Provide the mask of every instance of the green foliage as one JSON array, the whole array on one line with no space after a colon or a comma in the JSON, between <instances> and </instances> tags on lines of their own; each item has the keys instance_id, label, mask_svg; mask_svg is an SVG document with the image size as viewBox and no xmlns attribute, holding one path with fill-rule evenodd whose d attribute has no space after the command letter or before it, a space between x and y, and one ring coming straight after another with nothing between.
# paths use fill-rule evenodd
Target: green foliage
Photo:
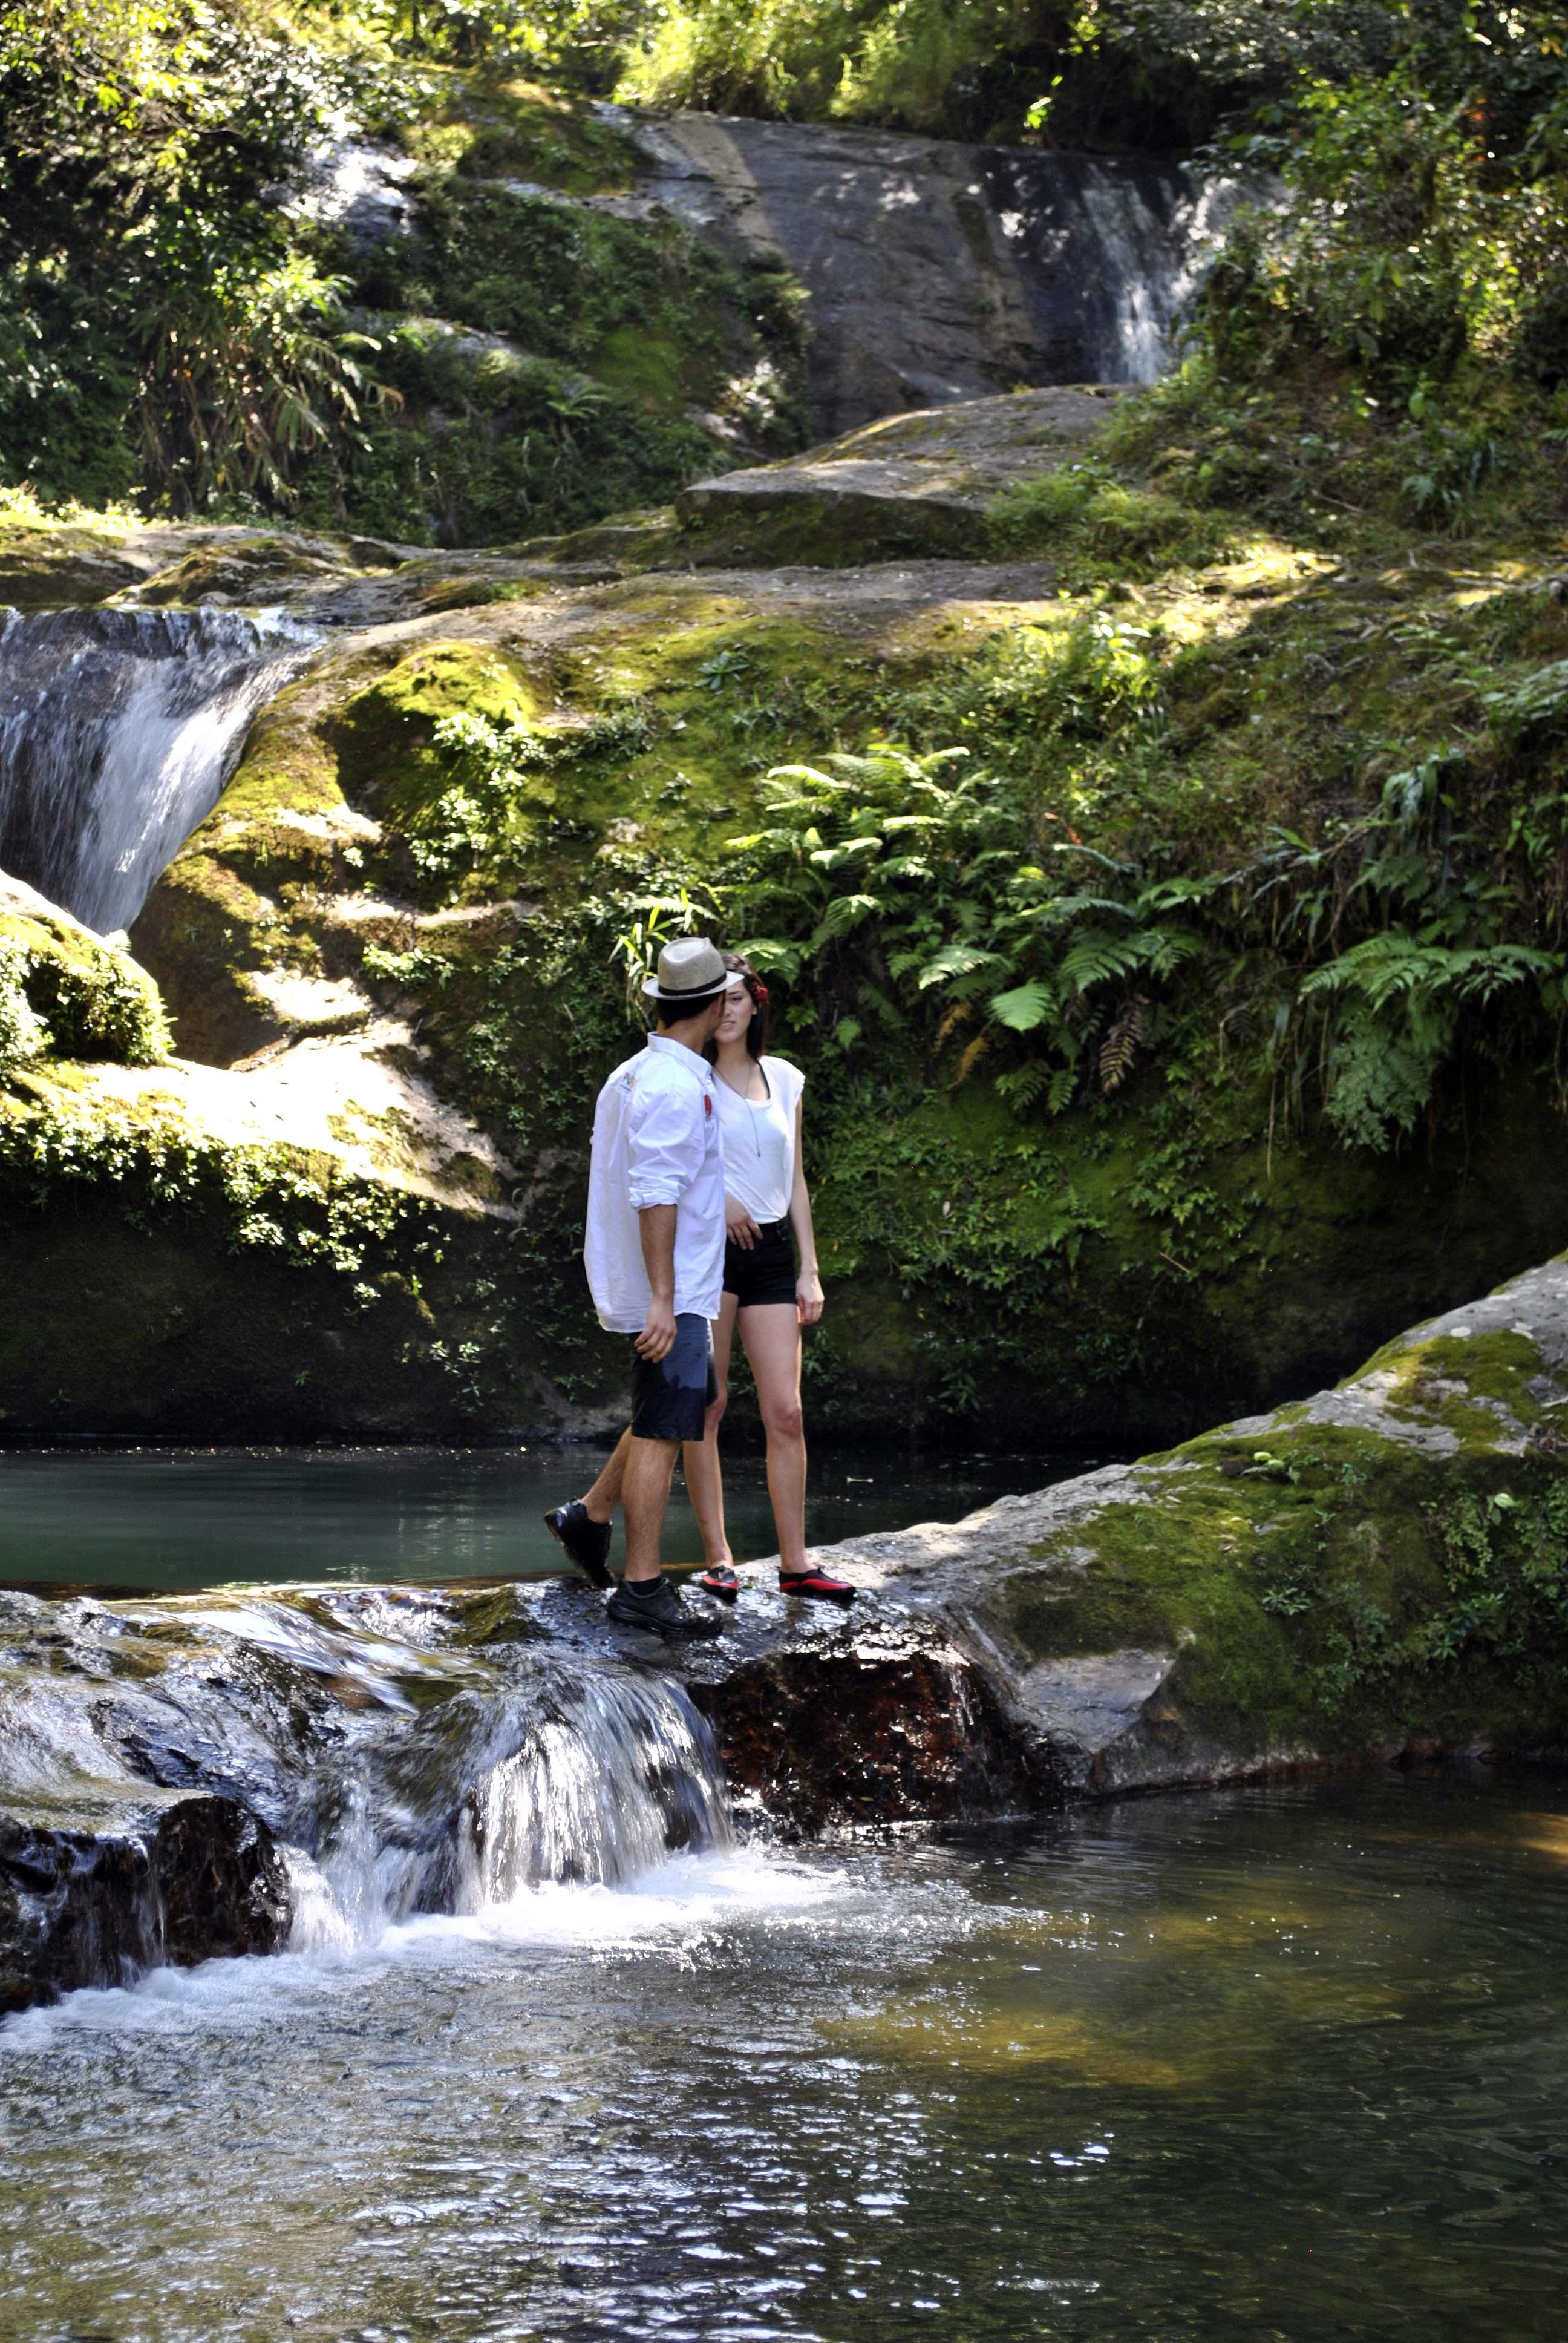
<instances>
[{"instance_id":1,"label":"green foliage","mask_svg":"<svg viewBox=\"0 0 1568 2343\"><path fill-rule=\"evenodd\" d=\"M50 1042L49 1030L28 998L26 985L32 967L31 956L20 942L0 937L0 1077L10 1069L41 1054Z\"/></svg>"},{"instance_id":2,"label":"green foliage","mask_svg":"<svg viewBox=\"0 0 1568 2343\"><path fill-rule=\"evenodd\" d=\"M1259 377L1310 346L1352 370L1382 401L1397 400L1418 422L1466 354L1508 360L1523 377L1548 387L1568 377L1560 279L1568 246L1568 66L1555 18L1543 9L1487 10L1484 34L1474 10L1436 10L1386 70L1331 77L1305 73L1290 103L1267 109L1231 144L1246 164L1282 174L1288 198L1239 221L1202 293L1201 333L1229 377ZM1483 432L1446 431L1437 441L1438 465L1411 474L1411 504L1428 519L1475 485L1495 458Z\"/></svg>"},{"instance_id":3,"label":"green foliage","mask_svg":"<svg viewBox=\"0 0 1568 2343\"><path fill-rule=\"evenodd\" d=\"M1120 480L1107 461L1091 458L1008 486L990 504L987 516L999 548L1010 552L1050 553L1076 587L1165 571L1179 566L1201 568L1224 557L1232 528L1221 516L1150 488Z\"/></svg>"},{"instance_id":4,"label":"green foliage","mask_svg":"<svg viewBox=\"0 0 1568 2343\"><path fill-rule=\"evenodd\" d=\"M1401 46L1398 14L1363 0L1302 0L1285 9L1268 0L1111 0L1085 8L1054 0L856 0L830 13L807 0L772 0L748 12L731 0L669 0L635 14L620 94L653 104L794 117L834 116L1016 143L1040 131L1057 146L1182 148L1207 136L1228 110L1288 93L1302 70L1343 74L1388 66Z\"/></svg>"},{"instance_id":5,"label":"green foliage","mask_svg":"<svg viewBox=\"0 0 1568 2343\"><path fill-rule=\"evenodd\" d=\"M415 866L426 880L447 880L480 864L514 866L523 859L535 838L534 814L549 798L539 787L539 775L550 759L547 744L520 719L499 721L472 712L442 717L434 727L433 747L450 776L447 786L409 820L406 832Z\"/></svg>"},{"instance_id":6,"label":"green foliage","mask_svg":"<svg viewBox=\"0 0 1568 2343\"><path fill-rule=\"evenodd\" d=\"M304 187L307 154L356 122L442 142L421 110L441 111L442 80L389 67L382 41L421 37L390 11L355 21L307 17L307 38L289 37L254 8L113 0L100 12L57 5L0 15L0 482L28 483L45 503L138 499L150 510L230 518L285 510L307 522L450 544L557 531L660 498L729 460L724 431L742 430L752 447L782 453L802 438L801 325L791 286L777 268L737 266L676 222L634 223L515 193L463 174L509 167L477 136L419 179L420 237L364 253L278 200ZM612 161L613 135L589 124L577 142Z\"/></svg>"},{"instance_id":7,"label":"green foliage","mask_svg":"<svg viewBox=\"0 0 1568 2343\"><path fill-rule=\"evenodd\" d=\"M286 1147L228 1146L180 1125L77 1113L47 1105L20 1111L0 1109L0 1172L40 1205L60 1189L116 1191L132 1219L169 1212L216 1213L232 1248L267 1251L296 1269L322 1268L341 1278L362 1280L387 1240L428 1214L422 1202L385 1186L345 1176L334 1166ZM357 1295L363 1307L376 1301L375 1288L362 1284Z\"/></svg>"},{"instance_id":8,"label":"green foliage","mask_svg":"<svg viewBox=\"0 0 1568 2343\"><path fill-rule=\"evenodd\" d=\"M1564 972L1564 958L1516 944L1452 948L1425 941L1397 927L1369 937L1303 980L1299 995L1304 1003L1329 994L1349 995L1349 1008L1339 1019L1329 1076L1328 1112L1348 1142L1383 1147L1396 1132L1412 1129L1432 1098L1437 1073L1453 1051L1460 1019L1467 1007L1484 1007L1503 992L1528 984L1539 993Z\"/></svg>"},{"instance_id":9,"label":"green foliage","mask_svg":"<svg viewBox=\"0 0 1568 2343\"><path fill-rule=\"evenodd\" d=\"M1275 823L1249 849L1207 863L1148 825L1170 816L1172 657L1159 634L1094 609L1063 630L1000 647L925 703L909 694L904 712L929 727L960 709L1003 765L987 772L960 748L920 754L888 740L812 767L777 768L761 785L769 825L733 841L724 879L729 916L758 963L783 979L816 1043L859 1062L907 1045L960 1081L983 1064L1017 1111L1117 1094L1141 1067L1189 1055L1208 1019L1196 1004L1221 992L1226 1030L1252 1036L1251 1058L1287 1126L1321 1108L1346 1143L1383 1150L1414 1127L1466 1049L1497 1054L1553 1049L1563 1013L1563 909L1554 890L1545 930L1535 885L1563 848L1563 801L1548 794L1523 830L1503 774L1451 751L1382 781L1368 811L1324 810L1311 835ZM1113 853L1101 809L1094 845L1038 795L1036 780L1077 753L1111 769L1121 789L1139 785L1141 840ZM1556 666L1484 698L1493 721L1509 740L1554 720Z\"/></svg>"},{"instance_id":10,"label":"green foliage","mask_svg":"<svg viewBox=\"0 0 1568 2343\"><path fill-rule=\"evenodd\" d=\"M266 196L348 98L367 96L369 80L256 20L199 5L116 0L93 10L56 4L0 14L0 467L52 498L115 498L144 481L178 511L229 498L284 497L315 450L357 417L362 386L358 363L333 330L338 288L290 245L288 224Z\"/></svg>"}]
</instances>

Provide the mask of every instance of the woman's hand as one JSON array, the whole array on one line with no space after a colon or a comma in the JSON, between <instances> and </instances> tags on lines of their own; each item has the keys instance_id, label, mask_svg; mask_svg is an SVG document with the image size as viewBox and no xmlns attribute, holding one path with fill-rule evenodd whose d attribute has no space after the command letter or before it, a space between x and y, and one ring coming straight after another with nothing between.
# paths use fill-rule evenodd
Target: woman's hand
<instances>
[{"instance_id":1,"label":"woman's hand","mask_svg":"<svg viewBox=\"0 0 1568 2343\"><path fill-rule=\"evenodd\" d=\"M796 1294L799 1321L801 1325L814 1324L819 1321L824 1311L825 1298L819 1275L814 1270L802 1272L797 1282Z\"/></svg>"},{"instance_id":2,"label":"woman's hand","mask_svg":"<svg viewBox=\"0 0 1568 2343\"><path fill-rule=\"evenodd\" d=\"M753 1249L760 1235L760 1230L747 1208L727 1195L725 1201L726 1232L728 1240L747 1252Z\"/></svg>"}]
</instances>

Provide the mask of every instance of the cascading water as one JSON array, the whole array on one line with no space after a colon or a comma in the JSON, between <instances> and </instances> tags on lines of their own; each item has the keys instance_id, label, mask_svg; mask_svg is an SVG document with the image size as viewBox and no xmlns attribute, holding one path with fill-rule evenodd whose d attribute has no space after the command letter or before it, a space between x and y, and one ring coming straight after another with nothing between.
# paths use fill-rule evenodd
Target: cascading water
<instances>
[{"instance_id":1,"label":"cascading water","mask_svg":"<svg viewBox=\"0 0 1568 2343\"><path fill-rule=\"evenodd\" d=\"M1153 383L1171 363L1173 332L1208 254L1242 191L1235 182L1205 180L1181 167L1101 161L1081 156L997 150L983 156L980 166L986 193L1019 274L1040 358L1054 378L1119 383Z\"/></svg>"},{"instance_id":2,"label":"cascading water","mask_svg":"<svg viewBox=\"0 0 1568 2343\"><path fill-rule=\"evenodd\" d=\"M675 1852L726 1846L730 1835L726 1792L709 1728L678 1680L564 1646L543 1634L529 1589L487 1594L335 1587L251 1598L51 1604L0 1593L0 2009L65 1986L119 1982L161 1959L201 1958L206 1950L276 1949L290 1919L296 1948L353 1949L418 1914L479 1914L549 1883L610 1886L653 1870ZM217 1942L171 1933L161 1905L180 1903L182 1862L208 1913L227 1896L237 1916ZM257 1896L266 1927L249 1926Z\"/></svg>"},{"instance_id":3,"label":"cascading water","mask_svg":"<svg viewBox=\"0 0 1568 2343\"><path fill-rule=\"evenodd\" d=\"M554 1653L504 1692L461 1690L411 1730L377 1738L312 1778L291 1851L297 1947L356 1946L417 1913L477 1914L548 1883L610 1886L653 1870L675 1851L727 1845L730 1836L727 1800L709 1729L678 1684Z\"/></svg>"},{"instance_id":4,"label":"cascading water","mask_svg":"<svg viewBox=\"0 0 1568 2343\"><path fill-rule=\"evenodd\" d=\"M310 627L286 613L202 608L185 610L72 608L0 618L0 868L26 881L101 933L129 927L159 872L219 798L255 711L308 656L317 638Z\"/></svg>"}]
</instances>

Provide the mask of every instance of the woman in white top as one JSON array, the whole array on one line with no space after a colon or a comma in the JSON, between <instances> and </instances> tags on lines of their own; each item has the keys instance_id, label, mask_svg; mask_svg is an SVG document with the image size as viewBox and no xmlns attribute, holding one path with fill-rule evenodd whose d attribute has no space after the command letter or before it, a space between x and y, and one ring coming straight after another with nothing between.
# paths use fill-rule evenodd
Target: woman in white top
<instances>
[{"instance_id":1,"label":"woman in white top","mask_svg":"<svg viewBox=\"0 0 1568 2343\"><path fill-rule=\"evenodd\" d=\"M717 1433L727 1399L729 1362L737 1325L755 1382L767 1439L767 1473L779 1546L780 1589L789 1594L848 1603L854 1587L809 1565L805 1544L806 1452L800 1400L801 1328L820 1319L825 1300L818 1271L809 1198L802 1166L801 1098L806 1078L790 1061L767 1054L768 990L744 959L727 952L726 966L745 979L745 990L733 990L709 1048L723 1145L726 1232L723 1302L713 1332L719 1396L708 1411L703 1441L688 1443L683 1453L688 1488L703 1535L708 1566L697 1584L722 1599L733 1600L739 1587L725 1531Z\"/></svg>"}]
</instances>

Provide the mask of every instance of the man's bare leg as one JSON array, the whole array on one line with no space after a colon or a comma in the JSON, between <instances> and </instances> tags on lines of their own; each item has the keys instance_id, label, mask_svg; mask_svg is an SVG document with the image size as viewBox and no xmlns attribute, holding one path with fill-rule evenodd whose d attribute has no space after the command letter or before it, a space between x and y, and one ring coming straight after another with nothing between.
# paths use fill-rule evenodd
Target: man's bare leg
<instances>
[{"instance_id":1,"label":"man's bare leg","mask_svg":"<svg viewBox=\"0 0 1568 2343\"><path fill-rule=\"evenodd\" d=\"M625 1582L632 1585L648 1585L661 1576L661 1535L679 1443L634 1437L628 1431L619 1446L628 1452L621 1470L619 1493L626 1541Z\"/></svg>"},{"instance_id":2,"label":"man's bare leg","mask_svg":"<svg viewBox=\"0 0 1568 2343\"><path fill-rule=\"evenodd\" d=\"M621 1498L631 1434L629 1430L623 1433L601 1472L582 1501L589 1518L601 1525L610 1522Z\"/></svg>"},{"instance_id":3,"label":"man's bare leg","mask_svg":"<svg viewBox=\"0 0 1568 2343\"><path fill-rule=\"evenodd\" d=\"M717 1396L706 1410L703 1440L685 1443L681 1455L687 1489L703 1541L706 1567L730 1566L733 1558L725 1529L722 1483L718 1450L719 1427L727 1405L729 1366L737 1306L734 1295L725 1295L720 1315L712 1325Z\"/></svg>"}]
</instances>

